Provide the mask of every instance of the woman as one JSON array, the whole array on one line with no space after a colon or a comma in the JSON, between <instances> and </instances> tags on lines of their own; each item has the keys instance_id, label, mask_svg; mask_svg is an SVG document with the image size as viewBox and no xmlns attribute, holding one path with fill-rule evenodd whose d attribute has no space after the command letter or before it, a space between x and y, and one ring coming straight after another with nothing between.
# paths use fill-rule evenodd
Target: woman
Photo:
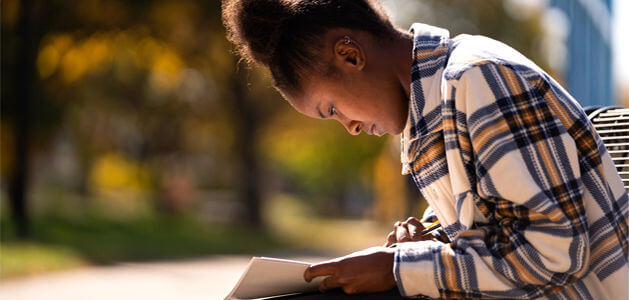
<instances>
[{"instance_id":1,"label":"woman","mask_svg":"<svg viewBox=\"0 0 629 300\"><path fill-rule=\"evenodd\" d=\"M629 279L628 198L605 147L576 101L546 73L518 52L499 42L484 37L463 35L451 39L447 30L423 24L414 24L408 33L393 26L378 3L366 0L231 0L223 2L223 18L230 38L245 59L270 69L276 88L297 111L314 118L338 120L352 134L401 135L403 174L410 174L431 207L425 217L439 219L443 229L433 238L425 240L419 233L423 227L415 219L399 224L387 240L398 247L375 247L310 267L304 275L307 282L318 276L327 276L320 285L322 290L340 287L347 293L368 293L388 290L396 286L403 296L423 295L433 298L537 298L628 299L626 283Z\"/></svg>"}]
</instances>

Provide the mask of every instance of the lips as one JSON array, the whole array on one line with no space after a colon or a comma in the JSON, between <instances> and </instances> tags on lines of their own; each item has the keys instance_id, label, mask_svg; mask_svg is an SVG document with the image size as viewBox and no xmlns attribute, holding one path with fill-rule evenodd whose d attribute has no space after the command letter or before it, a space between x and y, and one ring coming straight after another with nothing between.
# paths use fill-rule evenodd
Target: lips
<instances>
[{"instance_id":1,"label":"lips","mask_svg":"<svg viewBox=\"0 0 629 300\"><path fill-rule=\"evenodd\" d=\"M376 124L373 124L370 129L370 133L371 135L382 136L382 135L377 129Z\"/></svg>"}]
</instances>

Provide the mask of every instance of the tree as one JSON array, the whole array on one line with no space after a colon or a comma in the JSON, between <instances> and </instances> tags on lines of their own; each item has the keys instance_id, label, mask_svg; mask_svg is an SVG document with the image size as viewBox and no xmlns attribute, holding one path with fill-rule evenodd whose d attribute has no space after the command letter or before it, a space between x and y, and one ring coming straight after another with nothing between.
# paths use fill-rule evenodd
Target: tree
<instances>
[{"instance_id":1,"label":"tree","mask_svg":"<svg viewBox=\"0 0 629 300\"><path fill-rule=\"evenodd\" d=\"M30 236L28 205L26 197L29 177L29 162L31 127L30 129L32 97L36 86L34 79L36 50L39 40L34 23L35 16L33 3L29 0L22 0L19 5L19 12L17 33L21 38L16 44L16 63L10 72L14 74L16 83L14 97L11 101L14 105L14 147L15 159L9 182L9 193L12 215L15 225L17 237L24 239Z\"/></svg>"}]
</instances>

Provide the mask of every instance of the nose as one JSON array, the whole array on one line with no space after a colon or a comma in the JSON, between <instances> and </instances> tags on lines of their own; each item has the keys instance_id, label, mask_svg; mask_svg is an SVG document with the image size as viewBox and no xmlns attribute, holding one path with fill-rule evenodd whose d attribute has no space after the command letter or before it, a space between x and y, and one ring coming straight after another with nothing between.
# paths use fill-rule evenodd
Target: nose
<instances>
[{"instance_id":1,"label":"nose","mask_svg":"<svg viewBox=\"0 0 629 300\"><path fill-rule=\"evenodd\" d=\"M361 122L357 121L348 121L350 122L345 122L344 125L349 133L353 135L359 135L362 128L362 126Z\"/></svg>"}]
</instances>

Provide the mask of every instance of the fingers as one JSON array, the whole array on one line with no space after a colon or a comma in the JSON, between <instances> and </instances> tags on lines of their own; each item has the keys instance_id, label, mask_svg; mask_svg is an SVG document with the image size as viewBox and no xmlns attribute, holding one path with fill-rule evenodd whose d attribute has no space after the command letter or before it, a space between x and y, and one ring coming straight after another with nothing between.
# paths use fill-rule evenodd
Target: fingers
<instances>
[{"instance_id":1,"label":"fingers","mask_svg":"<svg viewBox=\"0 0 629 300\"><path fill-rule=\"evenodd\" d=\"M409 217L406 221L402 222L397 221L394 225L394 231L387 236L387 241L384 246L387 247L394 243L399 243L413 241L418 241L429 240L432 236L428 235L424 237L421 233L425 228L417 218L413 217Z\"/></svg>"},{"instance_id":2,"label":"fingers","mask_svg":"<svg viewBox=\"0 0 629 300\"><path fill-rule=\"evenodd\" d=\"M323 292L336 288L341 287L342 285L337 276L328 276L320 283L319 288L320 291Z\"/></svg>"},{"instance_id":3,"label":"fingers","mask_svg":"<svg viewBox=\"0 0 629 300\"><path fill-rule=\"evenodd\" d=\"M305 270L304 274L304 278L306 282L310 282L313 278L321 276L331 275L338 276L338 265L337 267L338 262L334 261L327 261L329 262L324 262L312 265Z\"/></svg>"},{"instance_id":4,"label":"fingers","mask_svg":"<svg viewBox=\"0 0 629 300\"><path fill-rule=\"evenodd\" d=\"M420 241L426 239L422 236L421 232L425 229L424 228L420 221L415 218L410 218L405 222L409 234L412 241Z\"/></svg>"},{"instance_id":5,"label":"fingers","mask_svg":"<svg viewBox=\"0 0 629 300\"><path fill-rule=\"evenodd\" d=\"M337 288L342 288L343 292L347 294L353 294L357 293L357 290L355 286L348 284L345 279L345 281L336 276L331 276L327 277L320 283L319 288L320 292L324 292Z\"/></svg>"},{"instance_id":6,"label":"fingers","mask_svg":"<svg viewBox=\"0 0 629 300\"><path fill-rule=\"evenodd\" d=\"M409 223L408 225L407 223L407 229L409 233L410 239L413 241L418 241L421 236L421 230L418 230L417 226L414 225Z\"/></svg>"},{"instance_id":7,"label":"fingers","mask_svg":"<svg viewBox=\"0 0 629 300\"><path fill-rule=\"evenodd\" d=\"M357 294L357 289L353 286L346 285L342 287L342 288L345 294L351 295L352 294Z\"/></svg>"},{"instance_id":8,"label":"fingers","mask_svg":"<svg viewBox=\"0 0 629 300\"><path fill-rule=\"evenodd\" d=\"M390 289L395 286L395 279L391 271L394 264L394 252L390 249L384 249L380 247L374 247L361 251L355 252L346 256L310 266L304 273L304 279L310 283L314 277L321 276L325 276L319 285L321 292L340 287L345 293L350 294L385 291Z\"/></svg>"},{"instance_id":9,"label":"fingers","mask_svg":"<svg viewBox=\"0 0 629 300\"><path fill-rule=\"evenodd\" d=\"M397 242L396 235L396 234L395 230L389 233L386 239L386 241L384 245L384 247L388 247Z\"/></svg>"},{"instance_id":10,"label":"fingers","mask_svg":"<svg viewBox=\"0 0 629 300\"><path fill-rule=\"evenodd\" d=\"M410 237L410 235L407 228L403 225L396 226L396 230L395 228L396 234L396 238L397 242L406 242L411 240Z\"/></svg>"},{"instance_id":11,"label":"fingers","mask_svg":"<svg viewBox=\"0 0 629 300\"><path fill-rule=\"evenodd\" d=\"M326 262L310 266L304 273L304 278L308 283L314 278L319 276L323 276L330 275L319 283L319 290L322 292L341 287L346 294L351 294L356 292L354 286L348 284L347 280L342 278L339 275L338 268L338 264L335 260L334 262Z\"/></svg>"},{"instance_id":12,"label":"fingers","mask_svg":"<svg viewBox=\"0 0 629 300\"><path fill-rule=\"evenodd\" d=\"M394 229L387 237L385 242L384 247L388 247L395 243L399 243L413 241L419 241L430 240L433 236L429 234L425 235L420 234L425 228L420 221L420 220L414 217L409 217L403 222L398 221L394 225Z\"/></svg>"}]
</instances>

